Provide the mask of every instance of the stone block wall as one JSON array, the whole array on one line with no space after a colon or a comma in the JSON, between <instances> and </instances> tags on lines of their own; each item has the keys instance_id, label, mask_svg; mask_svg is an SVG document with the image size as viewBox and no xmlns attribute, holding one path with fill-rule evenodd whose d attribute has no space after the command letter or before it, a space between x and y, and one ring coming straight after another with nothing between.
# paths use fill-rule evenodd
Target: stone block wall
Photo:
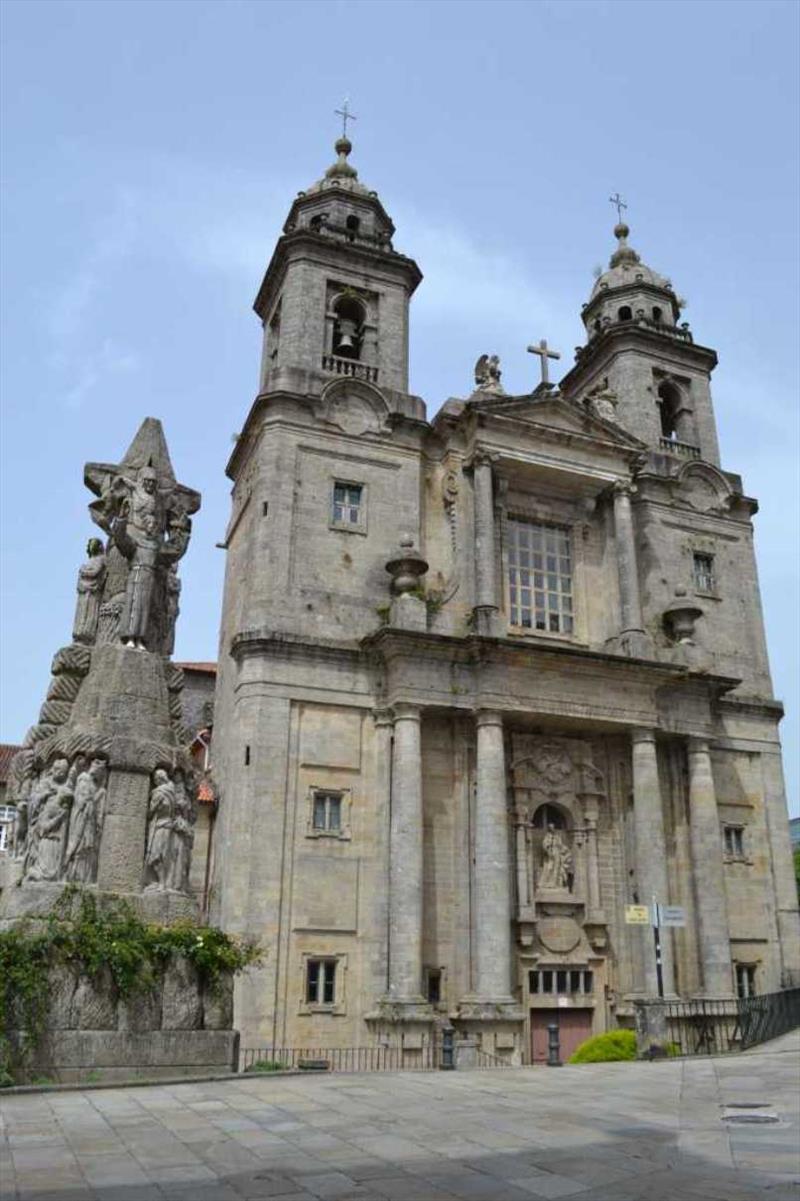
<instances>
[{"instance_id":1,"label":"stone block wall","mask_svg":"<svg viewBox=\"0 0 800 1201\"><path fill-rule=\"evenodd\" d=\"M109 973L91 980L62 965L52 970L50 982L50 999L45 1036L26 1057L22 1074L26 1080L45 1078L58 1083L96 1082L109 1083L127 1080L207 1075L237 1070L239 1036L233 1027L233 979L223 976L215 988L203 984L193 966L182 958L171 961L152 989L120 998ZM20 1046L20 1032L10 1031L11 1046Z\"/></svg>"}]
</instances>

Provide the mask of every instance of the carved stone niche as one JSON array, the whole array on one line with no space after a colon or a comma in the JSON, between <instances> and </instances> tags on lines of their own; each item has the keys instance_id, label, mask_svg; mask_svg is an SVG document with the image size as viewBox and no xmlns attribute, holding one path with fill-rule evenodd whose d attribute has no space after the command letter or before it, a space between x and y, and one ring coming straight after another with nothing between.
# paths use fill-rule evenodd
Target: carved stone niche
<instances>
[{"instance_id":1,"label":"carved stone niche","mask_svg":"<svg viewBox=\"0 0 800 1201\"><path fill-rule=\"evenodd\" d=\"M592 763L590 743L584 740L513 734L511 773L515 804L515 852L518 905L518 939L523 948L537 945L545 952L566 954L586 938L594 949L606 944L605 916L601 907L597 845L597 823L600 804L604 802L606 788L603 773Z\"/></svg>"}]
</instances>

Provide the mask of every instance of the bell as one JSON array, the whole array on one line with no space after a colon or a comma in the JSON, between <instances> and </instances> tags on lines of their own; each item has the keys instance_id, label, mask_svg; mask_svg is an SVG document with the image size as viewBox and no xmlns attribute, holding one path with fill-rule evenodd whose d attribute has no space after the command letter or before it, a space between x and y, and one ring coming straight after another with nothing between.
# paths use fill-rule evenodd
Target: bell
<instances>
[{"instance_id":1,"label":"bell","mask_svg":"<svg viewBox=\"0 0 800 1201\"><path fill-rule=\"evenodd\" d=\"M337 353L347 355L355 354L357 350L356 331L355 322L345 319L339 321L339 335L337 345Z\"/></svg>"}]
</instances>

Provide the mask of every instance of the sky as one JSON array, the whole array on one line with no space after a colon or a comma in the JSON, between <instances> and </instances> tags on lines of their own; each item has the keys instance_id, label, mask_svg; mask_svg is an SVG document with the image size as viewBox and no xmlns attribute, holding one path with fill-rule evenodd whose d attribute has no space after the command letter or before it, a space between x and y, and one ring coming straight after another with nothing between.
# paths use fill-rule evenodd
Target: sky
<instances>
[{"instance_id":1,"label":"sky","mask_svg":"<svg viewBox=\"0 0 800 1201\"><path fill-rule=\"evenodd\" d=\"M788 707L783 729L791 810L798 813L798 202L798 3L792 2L458 2L119 0L4 0L0 7L2 42L2 334L1 635L0 739L19 742L39 711L54 651L70 639L76 573L92 530L81 473L86 460L118 461L145 415L162 418L179 480L203 491L203 504L185 560L176 658L207 661L216 657L224 554L217 547L227 523L230 484L223 469L256 391L261 332L251 306L292 198L330 165L342 99L350 97L354 164L396 221L395 247L417 259L425 278L412 303L411 386L433 413L448 397L471 392L473 364L482 352L499 353L508 391L529 391L539 373L525 346L541 337L562 351L561 372L582 340L580 308L613 248L611 193L625 196L632 243L650 266L674 279L697 341L718 351L714 393L724 468L743 474L746 492L759 498L757 550L776 693Z\"/></svg>"}]
</instances>

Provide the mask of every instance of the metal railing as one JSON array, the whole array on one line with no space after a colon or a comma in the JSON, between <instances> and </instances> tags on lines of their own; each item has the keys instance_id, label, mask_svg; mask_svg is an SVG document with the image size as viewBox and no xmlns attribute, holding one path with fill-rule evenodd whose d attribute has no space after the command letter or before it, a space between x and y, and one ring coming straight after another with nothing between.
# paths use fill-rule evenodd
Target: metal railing
<instances>
[{"instance_id":1,"label":"metal railing","mask_svg":"<svg viewBox=\"0 0 800 1201\"><path fill-rule=\"evenodd\" d=\"M322 370L336 374L363 380L377 384L379 371L378 367L350 359L325 353L322 357Z\"/></svg>"},{"instance_id":2,"label":"metal railing","mask_svg":"<svg viewBox=\"0 0 800 1201\"><path fill-rule=\"evenodd\" d=\"M743 1050L786 1033L800 1026L800 986L777 992L738 1000L740 1045Z\"/></svg>"},{"instance_id":3,"label":"metal railing","mask_svg":"<svg viewBox=\"0 0 800 1201\"><path fill-rule=\"evenodd\" d=\"M425 1039L419 1047L378 1045L362 1047L318 1048L294 1048L278 1047L244 1048L240 1051L240 1072L264 1074L280 1070L322 1070L341 1073L412 1070L433 1070L441 1067L441 1046L439 1041Z\"/></svg>"},{"instance_id":4,"label":"metal railing","mask_svg":"<svg viewBox=\"0 0 800 1201\"><path fill-rule=\"evenodd\" d=\"M800 1026L800 987L754 997L726 1000L699 1000L683 1002L670 1002L665 1005L668 1038L676 1055L719 1054L746 1049L776 1037Z\"/></svg>"}]
</instances>

